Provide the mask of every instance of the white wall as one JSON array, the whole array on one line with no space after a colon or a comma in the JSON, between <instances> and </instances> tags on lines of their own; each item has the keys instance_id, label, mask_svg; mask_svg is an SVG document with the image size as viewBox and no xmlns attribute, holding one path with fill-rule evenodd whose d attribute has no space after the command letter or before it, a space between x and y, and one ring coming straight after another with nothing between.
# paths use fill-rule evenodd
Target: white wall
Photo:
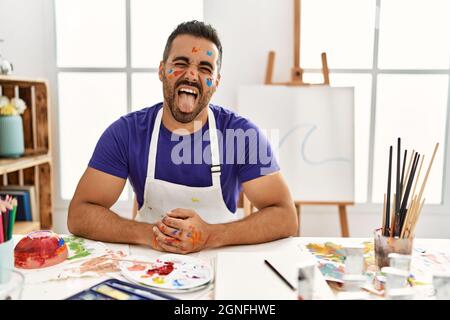
<instances>
[{"instance_id":1,"label":"white wall","mask_svg":"<svg viewBox=\"0 0 450 320\"><path fill-rule=\"evenodd\" d=\"M204 0L205 20L215 26L221 37L224 49L222 80L220 87L213 99L214 102L233 109L237 109L236 103L237 99L236 94L238 85L262 83L264 79L268 50L277 51L274 74L274 81L285 81L289 79L292 63L292 0ZM3 56L13 62L16 76L45 78L49 80L52 101L56 101L55 96L56 81L55 73L54 28L52 8L52 0L0 0L0 38L7 40L0 47ZM318 208L304 207L302 211L301 232L302 236L336 236L340 234L337 208L322 207ZM437 206L426 206L418 225L417 236L432 238L450 238L450 213ZM371 235L372 231L380 225L380 206L357 206L349 209L349 224L351 236L363 237ZM66 210L54 212L54 224L56 232L66 232ZM57 133L56 126L57 105L53 102L53 133ZM446 180L450 181L450 170L446 170ZM447 153L447 168L450 168L450 158ZM449 191L445 191L445 197L448 203ZM54 154L54 162L59 159Z\"/></svg>"},{"instance_id":2,"label":"white wall","mask_svg":"<svg viewBox=\"0 0 450 320\"><path fill-rule=\"evenodd\" d=\"M221 38L224 52L221 85L213 98L213 102L238 111L237 100L237 89L240 85L249 84L260 84L264 82L268 51L272 50L276 51L275 67L273 81L290 81L290 70L293 65L293 4L291 0L207 0L204 3L204 20L216 28ZM302 208L301 227L301 236L340 236L338 212L336 207L309 207ZM449 201L450 197L447 190L443 195L446 202L446 207L432 206L425 206L415 234L419 237L440 238L450 238L450 218ZM365 237L371 235L374 229L379 227L381 223L381 205L359 205L349 209L349 227L351 236ZM447 147L447 168L450 168L449 149ZM450 170L446 171L446 181L450 180Z\"/></svg>"}]
</instances>

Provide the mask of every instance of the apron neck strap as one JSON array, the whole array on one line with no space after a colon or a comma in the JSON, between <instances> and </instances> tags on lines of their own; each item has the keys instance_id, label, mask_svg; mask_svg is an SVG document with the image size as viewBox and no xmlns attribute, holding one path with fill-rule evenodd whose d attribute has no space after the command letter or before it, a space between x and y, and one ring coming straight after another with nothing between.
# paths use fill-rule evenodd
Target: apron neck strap
<instances>
[{"instance_id":1,"label":"apron neck strap","mask_svg":"<svg viewBox=\"0 0 450 320\"><path fill-rule=\"evenodd\" d=\"M211 170L213 186L220 185L220 180L221 170L219 148L219 144L216 126L216 123L213 111L208 106L208 119L210 140L211 158ZM157 152L157 148L159 137L160 129L162 121L163 107L161 107L157 114L154 125L151 137L149 153L148 159L147 176L153 179L155 178L156 156Z\"/></svg>"}]
</instances>

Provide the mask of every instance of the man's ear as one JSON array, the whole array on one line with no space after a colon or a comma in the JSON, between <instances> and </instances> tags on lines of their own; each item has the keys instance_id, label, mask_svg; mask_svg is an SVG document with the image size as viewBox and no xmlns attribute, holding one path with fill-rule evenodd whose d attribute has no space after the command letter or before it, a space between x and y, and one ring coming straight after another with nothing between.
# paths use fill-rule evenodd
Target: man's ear
<instances>
[{"instance_id":1,"label":"man's ear","mask_svg":"<svg viewBox=\"0 0 450 320\"><path fill-rule=\"evenodd\" d=\"M221 77L221 76L219 73L215 81L215 87L218 88L219 86L220 81Z\"/></svg>"},{"instance_id":2,"label":"man's ear","mask_svg":"<svg viewBox=\"0 0 450 320\"><path fill-rule=\"evenodd\" d=\"M163 79L164 73L164 63L165 62L161 61L159 67L159 69L158 73L160 81L164 80Z\"/></svg>"}]
</instances>

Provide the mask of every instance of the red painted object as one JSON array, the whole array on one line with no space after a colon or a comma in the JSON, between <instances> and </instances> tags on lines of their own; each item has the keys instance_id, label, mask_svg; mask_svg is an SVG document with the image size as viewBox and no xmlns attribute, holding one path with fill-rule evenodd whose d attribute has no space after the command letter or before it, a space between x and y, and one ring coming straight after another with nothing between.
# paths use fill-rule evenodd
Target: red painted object
<instances>
[{"instance_id":1,"label":"red painted object","mask_svg":"<svg viewBox=\"0 0 450 320\"><path fill-rule=\"evenodd\" d=\"M14 249L15 267L25 269L34 269L52 266L60 263L66 260L68 255L68 250L63 238L51 231L37 231L30 233L19 241Z\"/></svg>"},{"instance_id":2,"label":"red painted object","mask_svg":"<svg viewBox=\"0 0 450 320\"><path fill-rule=\"evenodd\" d=\"M174 269L174 263L172 262L164 262L164 265L160 267L151 269L148 270L147 273L150 277L151 276L156 273L162 276L164 276L170 274Z\"/></svg>"}]
</instances>

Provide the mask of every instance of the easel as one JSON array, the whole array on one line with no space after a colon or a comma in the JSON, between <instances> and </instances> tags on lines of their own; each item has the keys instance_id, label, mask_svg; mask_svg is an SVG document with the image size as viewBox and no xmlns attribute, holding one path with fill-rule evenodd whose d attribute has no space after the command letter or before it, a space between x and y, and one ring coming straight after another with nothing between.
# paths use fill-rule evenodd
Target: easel
<instances>
[{"instance_id":1,"label":"easel","mask_svg":"<svg viewBox=\"0 0 450 320\"><path fill-rule=\"evenodd\" d=\"M293 0L294 4L294 65L291 69L291 80L287 82L274 83L272 80L275 57L275 51L270 51L268 55L268 60L266 72L265 83L267 85L305 86L306 85L329 85L329 72L326 54L324 51L321 55L322 65L323 83L317 84L311 84L303 82L303 70L300 66L300 31L301 5L300 0ZM329 205L338 207L341 229L341 235L344 237L349 237L349 231L346 206L355 204L351 202L301 201L294 201L298 217L299 225L300 228L300 216L301 212L300 207L303 205L324 206L322 205L330 206ZM242 198L243 209L246 216L253 212L253 206L244 194Z\"/></svg>"},{"instance_id":2,"label":"easel","mask_svg":"<svg viewBox=\"0 0 450 320\"><path fill-rule=\"evenodd\" d=\"M291 81L287 82L274 83L272 80L274 66L275 56L275 51L270 51L268 55L268 60L266 72L265 83L267 85L283 85L292 86L315 85L329 85L329 71L327 61L326 53L324 51L321 55L322 67L322 72L324 80L322 84L311 84L303 82L303 70L300 66L300 38L301 34L300 31L301 23L300 25L301 11L301 4L300 0L293 0L294 4L294 50L293 54L294 60L294 65L291 69Z\"/></svg>"}]
</instances>

